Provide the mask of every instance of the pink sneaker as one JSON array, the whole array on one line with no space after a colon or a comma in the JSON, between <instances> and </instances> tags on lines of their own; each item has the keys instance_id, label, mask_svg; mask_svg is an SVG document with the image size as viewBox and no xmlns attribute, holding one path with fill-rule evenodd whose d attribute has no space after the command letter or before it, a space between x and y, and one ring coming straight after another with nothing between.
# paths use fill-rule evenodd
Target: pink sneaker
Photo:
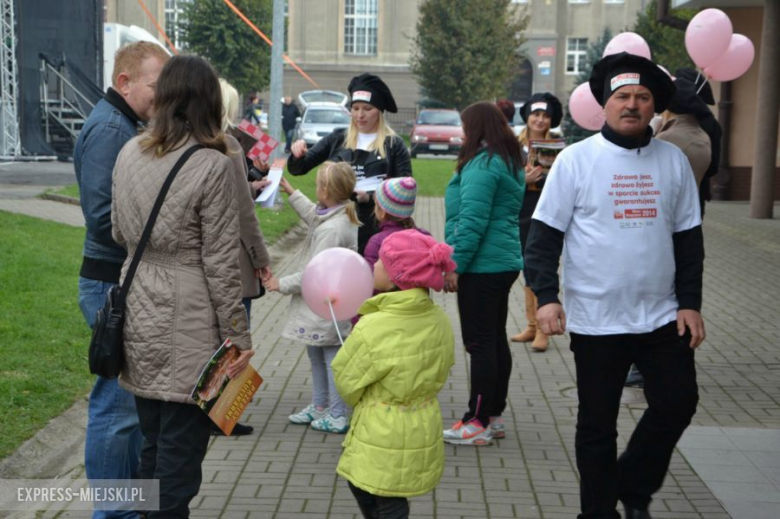
<instances>
[{"instance_id":1,"label":"pink sneaker","mask_svg":"<svg viewBox=\"0 0 780 519\"><path fill-rule=\"evenodd\" d=\"M490 427L492 434L492 438L497 439L502 439L506 437L505 420L500 416L491 416L490 419Z\"/></svg>"},{"instance_id":2,"label":"pink sneaker","mask_svg":"<svg viewBox=\"0 0 780 519\"><path fill-rule=\"evenodd\" d=\"M488 445L492 443L492 435L490 427L484 428L478 420L474 419L466 423L459 421L452 426L452 428L443 431L444 441L451 444L460 445Z\"/></svg>"}]
</instances>

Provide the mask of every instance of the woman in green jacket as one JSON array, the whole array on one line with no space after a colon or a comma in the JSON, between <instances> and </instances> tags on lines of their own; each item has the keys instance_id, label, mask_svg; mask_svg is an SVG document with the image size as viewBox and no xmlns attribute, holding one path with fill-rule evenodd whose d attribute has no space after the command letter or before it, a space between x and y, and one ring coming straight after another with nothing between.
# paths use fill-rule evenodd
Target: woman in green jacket
<instances>
[{"instance_id":1,"label":"woman in green jacket","mask_svg":"<svg viewBox=\"0 0 780 519\"><path fill-rule=\"evenodd\" d=\"M470 407L461 420L444 432L444 441L455 444L485 445L505 435L502 413L505 408L512 363L506 332L509 293L523 266L518 227L518 218L524 195L523 153L518 142L500 110L493 103L481 102L470 106L462 112L465 140L459 155L456 171L445 192L446 223L445 228L446 242L453 247L457 270L446 277L446 291L457 292L463 343L470 356Z\"/></svg>"},{"instance_id":2,"label":"woman in green jacket","mask_svg":"<svg viewBox=\"0 0 780 519\"><path fill-rule=\"evenodd\" d=\"M366 301L360 309L362 317L332 363L336 387L342 398L355 409L336 472L347 480L365 518L408 518L409 508L407 498L427 493L434 489L441 478L444 466L444 449L441 430L442 419L437 396L447 379L454 360L454 340L450 322L444 311L431 300L428 289L441 290L444 284L443 273L452 271L456 267L451 258L452 248L416 230L403 230L388 236L383 243L374 270L375 289L383 292Z\"/></svg>"}]
</instances>

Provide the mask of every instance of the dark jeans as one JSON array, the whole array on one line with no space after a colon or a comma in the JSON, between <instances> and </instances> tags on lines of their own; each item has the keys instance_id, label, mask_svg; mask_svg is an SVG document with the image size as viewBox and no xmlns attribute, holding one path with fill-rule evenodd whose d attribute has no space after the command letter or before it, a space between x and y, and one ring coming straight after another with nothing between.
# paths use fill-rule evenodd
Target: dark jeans
<instances>
[{"instance_id":1,"label":"dark jeans","mask_svg":"<svg viewBox=\"0 0 780 519\"><path fill-rule=\"evenodd\" d=\"M142 447L138 477L144 479L160 479L160 510L148 512L148 518L189 518L189 503L198 494L202 478L201 464L205 456L210 435L211 420L197 405L148 399L136 396L136 405L144 439Z\"/></svg>"},{"instance_id":2,"label":"dark jeans","mask_svg":"<svg viewBox=\"0 0 780 519\"><path fill-rule=\"evenodd\" d=\"M285 152L290 152L291 150L291 146L293 142L294 134L294 128L288 130L284 130L285 134Z\"/></svg>"},{"instance_id":3,"label":"dark jeans","mask_svg":"<svg viewBox=\"0 0 780 519\"><path fill-rule=\"evenodd\" d=\"M464 423L476 417L484 426L488 425L490 416L499 416L505 408L512 365L512 358L507 339L506 328L509 294L512 286L520 272L512 271L508 272L485 274L465 273L459 277L457 296L463 342L466 349L470 356L470 368L471 388L468 412L463 417Z\"/></svg>"},{"instance_id":4,"label":"dark jeans","mask_svg":"<svg viewBox=\"0 0 780 519\"><path fill-rule=\"evenodd\" d=\"M698 392L693 350L689 347L690 335L678 336L675 321L650 333L589 336L571 333L571 348L574 354L577 375L579 406L575 442L577 465L580 473L581 519L620 518L616 510L618 500L635 509L646 510L653 495L662 485L675 446L696 411ZM625 451L618 459L616 442L617 434L616 426L623 387L629 368L634 362L645 377L644 392L648 406L632 435Z\"/></svg>"},{"instance_id":5,"label":"dark jeans","mask_svg":"<svg viewBox=\"0 0 780 519\"><path fill-rule=\"evenodd\" d=\"M386 497L374 495L359 488L348 482L349 487L357 501L360 509L365 519L407 519L409 516L409 506L407 498L397 497Z\"/></svg>"}]
</instances>

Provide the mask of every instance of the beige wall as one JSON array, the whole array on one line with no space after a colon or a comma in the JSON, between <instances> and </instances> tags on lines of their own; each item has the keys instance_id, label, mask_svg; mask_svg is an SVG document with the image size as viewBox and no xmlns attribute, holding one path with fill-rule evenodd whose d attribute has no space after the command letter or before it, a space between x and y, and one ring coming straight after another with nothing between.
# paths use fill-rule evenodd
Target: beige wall
<instances>
[{"instance_id":1,"label":"beige wall","mask_svg":"<svg viewBox=\"0 0 780 519\"><path fill-rule=\"evenodd\" d=\"M135 25L144 29L161 41L163 40L154 24L143 10L138 2L134 0L105 0L105 22L113 23L117 23L128 26ZM165 0L144 0L148 9L156 19L160 27L164 28L165 24L164 8Z\"/></svg>"}]
</instances>

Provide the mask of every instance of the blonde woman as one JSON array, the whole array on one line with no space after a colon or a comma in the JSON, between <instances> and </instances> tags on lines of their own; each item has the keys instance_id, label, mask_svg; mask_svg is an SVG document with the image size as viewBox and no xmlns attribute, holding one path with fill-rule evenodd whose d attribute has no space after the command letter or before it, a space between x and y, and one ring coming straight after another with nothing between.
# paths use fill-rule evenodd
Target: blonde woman
<instances>
[{"instance_id":1,"label":"blonde woman","mask_svg":"<svg viewBox=\"0 0 780 519\"><path fill-rule=\"evenodd\" d=\"M559 126L563 114L561 102L550 93L536 93L522 107L520 113L526 125L518 138L527 157L530 150L529 145L531 140L549 139L559 137L551 132L551 128ZM540 197L544 182L542 167L526 163L525 170L526 189L520 214L519 224L523 251L527 242L532 216ZM526 279L525 294L525 306L528 325L522 332L511 337L512 342L532 342L532 349L536 351L545 351L548 347L548 336L543 333L536 323L536 299Z\"/></svg>"},{"instance_id":2,"label":"blonde woman","mask_svg":"<svg viewBox=\"0 0 780 519\"><path fill-rule=\"evenodd\" d=\"M387 125L384 112L397 113L396 103L388 86L377 76L367 73L353 78L348 87L350 100L351 122L349 129L338 129L322 139L310 150L302 139L294 142L291 148L292 153L287 164L289 172L293 175L304 175L327 160L348 163L354 171L358 182L375 177L380 179L412 176L411 160L404 141ZM357 190L356 194L358 217L363 224L358 235L358 251L361 255L369 239L378 229L374 216L373 191Z\"/></svg>"}]
</instances>

